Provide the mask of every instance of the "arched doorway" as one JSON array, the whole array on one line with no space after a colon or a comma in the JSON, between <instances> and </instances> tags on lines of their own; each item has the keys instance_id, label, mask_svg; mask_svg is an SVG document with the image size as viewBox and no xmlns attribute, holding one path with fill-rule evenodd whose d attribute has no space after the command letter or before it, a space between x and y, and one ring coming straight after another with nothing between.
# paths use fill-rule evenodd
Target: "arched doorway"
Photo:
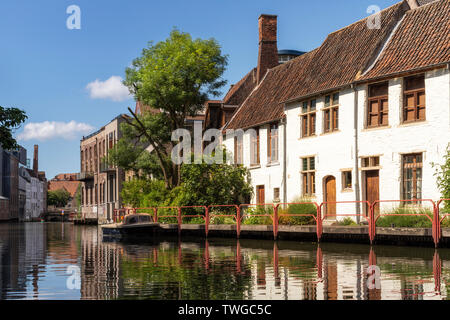
<instances>
[{"instance_id":1,"label":"arched doorway","mask_svg":"<svg viewBox=\"0 0 450 320\"><path fill-rule=\"evenodd\" d=\"M329 219L335 219L336 215L336 204L333 202L336 202L336 180L334 176L329 176L324 179L324 187L325 193L324 198L324 202L326 202L325 206L325 210L326 218Z\"/></svg>"}]
</instances>

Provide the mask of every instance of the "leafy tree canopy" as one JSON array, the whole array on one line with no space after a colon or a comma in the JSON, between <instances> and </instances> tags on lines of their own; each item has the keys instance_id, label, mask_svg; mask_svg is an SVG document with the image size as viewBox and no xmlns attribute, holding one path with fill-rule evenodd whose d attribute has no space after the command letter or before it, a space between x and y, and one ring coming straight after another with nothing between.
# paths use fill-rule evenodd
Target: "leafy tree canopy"
<instances>
[{"instance_id":1,"label":"leafy tree canopy","mask_svg":"<svg viewBox=\"0 0 450 320\"><path fill-rule=\"evenodd\" d=\"M18 129L23 122L27 119L25 112L17 108L5 108L0 106L0 142L3 148L8 150L15 149L18 147L16 140L13 137L13 132Z\"/></svg>"},{"instance_id":2,"label":"leafy tree canopy","mask_svg":"<svg viewBox=\"0 0 450 320\"><path fill-rule=\"evenodd\" d=\"M71 197L70 193L65 189L59 189L52 191L48 191L47 201L48 205L53 205L57 207L65 207L69 201Z\"/></svg>"},{"instance_id":3,"label":"leafy tree canopy","mask_svg":"<svg viewBox=\"0 0 450 320\"><path fill-rule=\"evenodd\" d=\"M145 105L150 106L150 110L145 110L142 115L137 115L129 108L133 120L126 120L128 128L124 127L125 137L126 142L119 147L115 156L116 161L121 163L128 162L132 169L155 168L155 159L167 188L171 189L180 185L180 166L173 164L170 158L170 151L176 143L171 141L171 135L174 130L184 128L187 117L196 115L210 95L215 96L220 94L219 90L226 82L222 78L227 62L227 56L222 55L220 47L216 40L193 39L188 33L184 33L174 29L167 40L155 44L151 43L143 50L142 55L133 61L132 66L126 69L126 78L123 82L134 95L135 99ZM142 149L149 145L153 148L154 158L140 158ZM129 152L132 147L138 148L133 155ZM132 161L125 159L131 157ZM141 163L141 168L136 164Z\"/></svg>"},{"instance_id":4,"label":"leafy tree canopy","mask_svg":"<svg viewBox=\"0 0 450 320\"><path fill-rule=\"evenodd\" d=\"M181 170L182 184L178 187L169 190L165 187L164 182L160 180L140 178L125 182L123 186L122 193L123 200L125 204L135 207L180 206L237 205L249 202L253 194L253 190L250 180L250 173L246 167L227 164L208 164L206 159L200 164L183 165ZM226 158L226 150L222 153Z\"/></svg>"},{"instance_id":5,"label":"leafy tree canopy","mask_svg":"<svg viewBox=\"0 0 450 320\"><path fill-rule=\"evenodd\" d=\"M437 183L443 199L450 199L450 144L447 149L447 153L444 158L444 163L440 165L434 164L435 168L436 166L436 171ZM450 209L450 201L446 201L446 209Z\"/></svg>"}]
</instances>

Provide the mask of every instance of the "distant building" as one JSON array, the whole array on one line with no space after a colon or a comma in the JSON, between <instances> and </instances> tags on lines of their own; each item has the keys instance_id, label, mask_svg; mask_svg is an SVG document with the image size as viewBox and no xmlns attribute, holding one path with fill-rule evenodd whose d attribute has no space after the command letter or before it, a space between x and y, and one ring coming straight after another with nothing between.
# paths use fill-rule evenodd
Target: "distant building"
<instances>
[{"instance_id":1,"label":"distant building","mask_svg":"<svg viewBox=\"0 0 450 320\"><path fill-rule=\"evenodd\" d=\"M66 207L71 209L76 210L78 206L77 201L77 197L80 184L80 181L77 180L77 173L62 173L64 174L59 174L49 181L48 182L48 191L54 191L63 189L70 193L70 198L69 202Z\"/></svg>"},{"instance_id":2,"label":"distant building","mask_svg":"<svg viewBox=\"0 0 450 320\"><path fill-rule=\"evenodd\" d=\"M0 145L0 195L2 198L0 201L2 204L0 211L0 220L19 220L19 176L18 172L19 168L19 164L26 164L26 151L23 147L19 147L18 150L10 151L4 150Z\"/></svg>"},{"instance_id":3,"label":"distant building","mask_svg":"<svg viewBox=\"0 0 450 320\"><path fill-rule=\"evenodd\" d=\"M22 221L34 221L40 219L47 211L47 181L45 176L45 172L38 171L38 146L34 145L33 169L31 169L24 167L19 168L18 172L19 178L19 207L22 211L18 219ZM27 164L27 160L24 160L23 164Z\"/></svg>"},{"instance_id":4,"label":"distant building","mask_svg":"<svg viewBox=\"0 0 450 320\"><path fill-rule=\"evenodd\" d=\"M120 129L120 124L124 122L124 115L120 115L99 130L81 140L80 147L80 162L81 169L77 177L81 184L81 213L84 218L89 219L97 219L101 224L107 220L112 220L114 209L121 208L121 197L122 183L125 177L123 169L111 166L107 163L106 158L109 150L113 148L121 136Z\"/></svg>"}]
</instances>

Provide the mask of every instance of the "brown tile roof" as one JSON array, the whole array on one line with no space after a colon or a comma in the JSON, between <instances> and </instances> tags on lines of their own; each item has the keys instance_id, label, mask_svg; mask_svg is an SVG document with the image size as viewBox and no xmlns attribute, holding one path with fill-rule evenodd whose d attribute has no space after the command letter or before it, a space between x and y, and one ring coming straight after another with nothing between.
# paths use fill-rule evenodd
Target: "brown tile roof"
<instances>
[{"instance_id":1,"label":"brown tile roof","mask_svg":"<svg viewBox=\"0 0 450 320\"><path fill-rule=\"evenodd\" d=\"M248 96L256 86L256 68L254 68L238 82L232 86L224 98L222 102L226 105L241 105Z\"/></svg>"},{"instance_id":2,"label":"brown tile roof","mask_svg":"<svg viewBox=\"0 0 450 320\"><path fill-rule=\"evenodd\" d=\"M301 73L304 66L309 64L312 60L316 51L312 51L286 63L269 70L257 88L247 99L225 127L225 129L232 129L245 128L265 123L282 117L285 109L281 103L285 98L287 92L294 82L288 79L295 79L297 74Z\"/></svg>"},{"instance_id":3,"label":"brown tile roof","mask_svg":"<svg viewBox=\"0 0 450 320\"><path fill-rule=\"evenodd\" d=\"M432 2L436 1L438 0L417 0L418 4L421 6L425 5Z\"/></svg>"},{"instance_id":4,"label":"brown tile roof","mask_svg":"<svg viewBox=\"0 0 450 320\"><path fill-rule=\"evenodd\" d=\"M307 75L310 81L294 81L297 83L293 87L286 100L290 100L320 93L325 91L339 88L350 84L366 69L372 64L376 56L386 42L390 35L409 7L402 2L381 11L380 29L369 29L367 23L369 18L363 19L335 32L330 34L316 52L313 61L304 70L303 74L297 75L302 79Z\"/></svg>"},{"instance_id":5,"label":"brown tile roof","mask_svg":"<svg viewBox=\"0 0 450 320\"><path fill-rule=\"evenodd\" d=\"M70 193L72 197L74 197L77 191L78 187L80 183L79 181L56 181L52 180L48 182L48 189L49 191L53 191L61 189L65 189L66 190Z\"/></svg>"},{"instance_id":6,"label":"brown tile roof","mask_svg":"<svg viewBox=\"0 0 450 320\"><path fill-rule=\"evenodd\" d=\"M362 79L368 79L386 76L450 62L450 0L440 0L407 12L404 19L373 68L363 75Z\"/></svg>"},{"instance_id":7,"label":"brown tile roof","mask_svg":"<svg viewBox=\"0 0 450 320\"><path fill-rule=\"evenodd\" d=\"M352 83L374 60L374 53L379 52L408 7L402 2L381 11L381 29L369 29L367 25L368 18L359 21L329 35L320 47L315 50L296 58L285 64L271 69L263 80L243 104L226 127L228 129L246 128L277 120L283 117L283 102L321 93L325 91L339 88Z\"/></svg>"}]
</instances>

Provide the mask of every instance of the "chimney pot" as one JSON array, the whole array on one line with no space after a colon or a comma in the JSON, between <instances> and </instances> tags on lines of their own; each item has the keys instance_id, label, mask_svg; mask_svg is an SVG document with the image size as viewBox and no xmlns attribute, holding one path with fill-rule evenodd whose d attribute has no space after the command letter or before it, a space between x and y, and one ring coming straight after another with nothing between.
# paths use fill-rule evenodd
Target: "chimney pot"
<instances>
[{"instance_id":1,"label":"chimney pot","mask_svg":"<svg viewBox=\"0 0 450 320\"><path fill-rule=\"evenodd\" d=\"M278 60L277 37L277 15L272 15L263 14L258 18L259 26L259 49L257 71L257 81L259 84L266 73L268 69L275 67L279 64Z\"/></svg>"},{"instance_id":2,"label":"chimney pot","mask_svg":"<svg viewBox=\"0 0 450 320\"><path fill-rule=\"evenodd\" d=\"M34 145L34 149L33 166L33 171L36 177L38 176L38 145Z\"/></svg>"}]
</instances>

